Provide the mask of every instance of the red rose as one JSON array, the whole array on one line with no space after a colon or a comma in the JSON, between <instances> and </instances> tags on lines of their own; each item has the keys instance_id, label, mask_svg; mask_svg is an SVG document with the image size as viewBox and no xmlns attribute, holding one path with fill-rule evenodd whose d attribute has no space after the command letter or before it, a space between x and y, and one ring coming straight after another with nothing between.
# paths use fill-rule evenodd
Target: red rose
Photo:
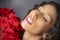
<instances>
[{"instance_id":1,"label":"red rose","mask_svg":"<svg viewBox=\"0 0 60 40\"><path fill-rule=\"evenodd\" d=\"M20 23L21 19L18 17L16 17L16 15L14 11L12 10L14 9L1 8L0 9L0 40L20 40L19 36L20 38L20 31L23 30L21 26L21 21Z\"/></svg>"}]
</instances>

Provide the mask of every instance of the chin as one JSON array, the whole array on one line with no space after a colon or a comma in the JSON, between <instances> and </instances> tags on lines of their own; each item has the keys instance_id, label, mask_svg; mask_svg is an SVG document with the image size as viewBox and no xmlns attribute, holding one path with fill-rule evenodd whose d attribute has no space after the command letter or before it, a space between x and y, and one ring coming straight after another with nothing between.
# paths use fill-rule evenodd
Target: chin
<instances>
[{"instance_id":1,"label":"chin","mask_svg":"<svg viewBox=\"0 0 60 40\"><path fill-rule=\"evenodd\" d=\"M26 29L26 24L22 22L21 25L24 30Z\"/></svg>"},{"instance_id":2,"label":"chin","mask_svg":"<svg viewBox=\"0 0 60 40\"><path fill-rule=\"evenodd\" d=\"M24 30L24 25L21 21L21 25Z\"/></svg>"}]
</instances>

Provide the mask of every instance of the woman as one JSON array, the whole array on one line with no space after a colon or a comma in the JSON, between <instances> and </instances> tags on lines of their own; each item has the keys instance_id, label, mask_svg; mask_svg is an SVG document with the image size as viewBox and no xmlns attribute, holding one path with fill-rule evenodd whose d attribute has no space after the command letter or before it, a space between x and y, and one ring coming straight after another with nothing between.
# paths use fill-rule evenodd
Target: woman
<instances>
[{"instance_id":1,"label":"woman","mask_svg":"<svg viewBox=\"0 0 60 40\"><path fill-rule=\"evenodd\" d=\"M41 4L37 4L34 8L29 11L27 16L25 18L21 23L22 26L25 31L23 37L23 39L21 40L58 40L58 38L59 38L57 34L59 34L60 30L59 29L60 24L59 26L60 22L60 16L59 18L60 14L60 5L57 3L51 1L49 2L44 2Z\"/></svg>"},{"instance_id":2,"label":"woman","mask_svg":"<svg viewBox=\"0 0 60 40\"><path fill-rule=\"evenodd\" d=\"M43 2L42 4L39 5L36 5L32 10L29 11L28 13L29 15L27 15L22 23L21 20L18 17L17 18L15 12L12 9L7 9L7 8L0 8L0 40L59 40L60 29L59 29L60 27L59 27L60 25L59 24L60 24L60 17L59 17L60 16L60 5L54 2ZM23 38L21 34L22 34L22 30L24 29L26 31L24 32ZM23 26L21 27L21 26ZM23 29L22 28L23 27ZM21 38L22 37L22 39ZM21 22L21 23L20 22Z\"/></svg>"}]
</instances>

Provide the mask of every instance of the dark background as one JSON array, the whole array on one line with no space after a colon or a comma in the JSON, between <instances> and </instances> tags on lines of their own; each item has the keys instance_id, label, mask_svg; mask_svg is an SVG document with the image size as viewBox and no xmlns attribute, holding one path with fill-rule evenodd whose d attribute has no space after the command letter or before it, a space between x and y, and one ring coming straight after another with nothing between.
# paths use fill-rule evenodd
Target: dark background
<instances>
[{"instance_id":1,"label":"dark background","mask_svg":"<svg viewBox=\"0 0 60 40\"><path fill-rule=\"evenodd\" d=\"M60 0L0 0L0 7L2 7L13 8L16 13L17 16L21 17L21 19L23 19L29 9L30 9L35 5L44 1L54 1L59 3L60 1Z\"/></svg>"}]
</instances>

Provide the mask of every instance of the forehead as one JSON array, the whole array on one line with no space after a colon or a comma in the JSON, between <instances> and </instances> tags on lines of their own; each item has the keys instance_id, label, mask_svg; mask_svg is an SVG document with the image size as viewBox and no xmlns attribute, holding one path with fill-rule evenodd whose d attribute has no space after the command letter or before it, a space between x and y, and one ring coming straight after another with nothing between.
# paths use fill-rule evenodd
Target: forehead
<instances>
[{"instance_id":1,"label":"forehead","mask_svg":"<svg viewBox=\"0 0 60 40\"><path fill-rule=\"evenodd\" d=\"M55 14L56 13L56 9L55 6L51 5L45 5L38 8L41 12L40 8L41 9L43 10L41 11L49 12L47 13Z\"/></svg>"},{"instance_id":2,"label":"forehead","mask_svg":"<svg viewBox=\"0 0 60 40\"><path fill-rule=\"evenodd\" d=\"M41 6L38 8L41 12L45 13L45 11L48 15L49 13L53 20L56 19L56 14L57 14L55 6L51 5L43 5L45 6Z\"/></svg>"},{"instance_id":3,"label":"forehead","mask_svg":"<svg viewBox=\"0 0 60 40\"><path fill-rule=\"evenodd\" d=\"M56 9L55 6L51 5L45 5L38 8L38 9L43 12L49 13L51 15L56 15L57 11L56 13Z\"/></svg>"}]
</instances>

